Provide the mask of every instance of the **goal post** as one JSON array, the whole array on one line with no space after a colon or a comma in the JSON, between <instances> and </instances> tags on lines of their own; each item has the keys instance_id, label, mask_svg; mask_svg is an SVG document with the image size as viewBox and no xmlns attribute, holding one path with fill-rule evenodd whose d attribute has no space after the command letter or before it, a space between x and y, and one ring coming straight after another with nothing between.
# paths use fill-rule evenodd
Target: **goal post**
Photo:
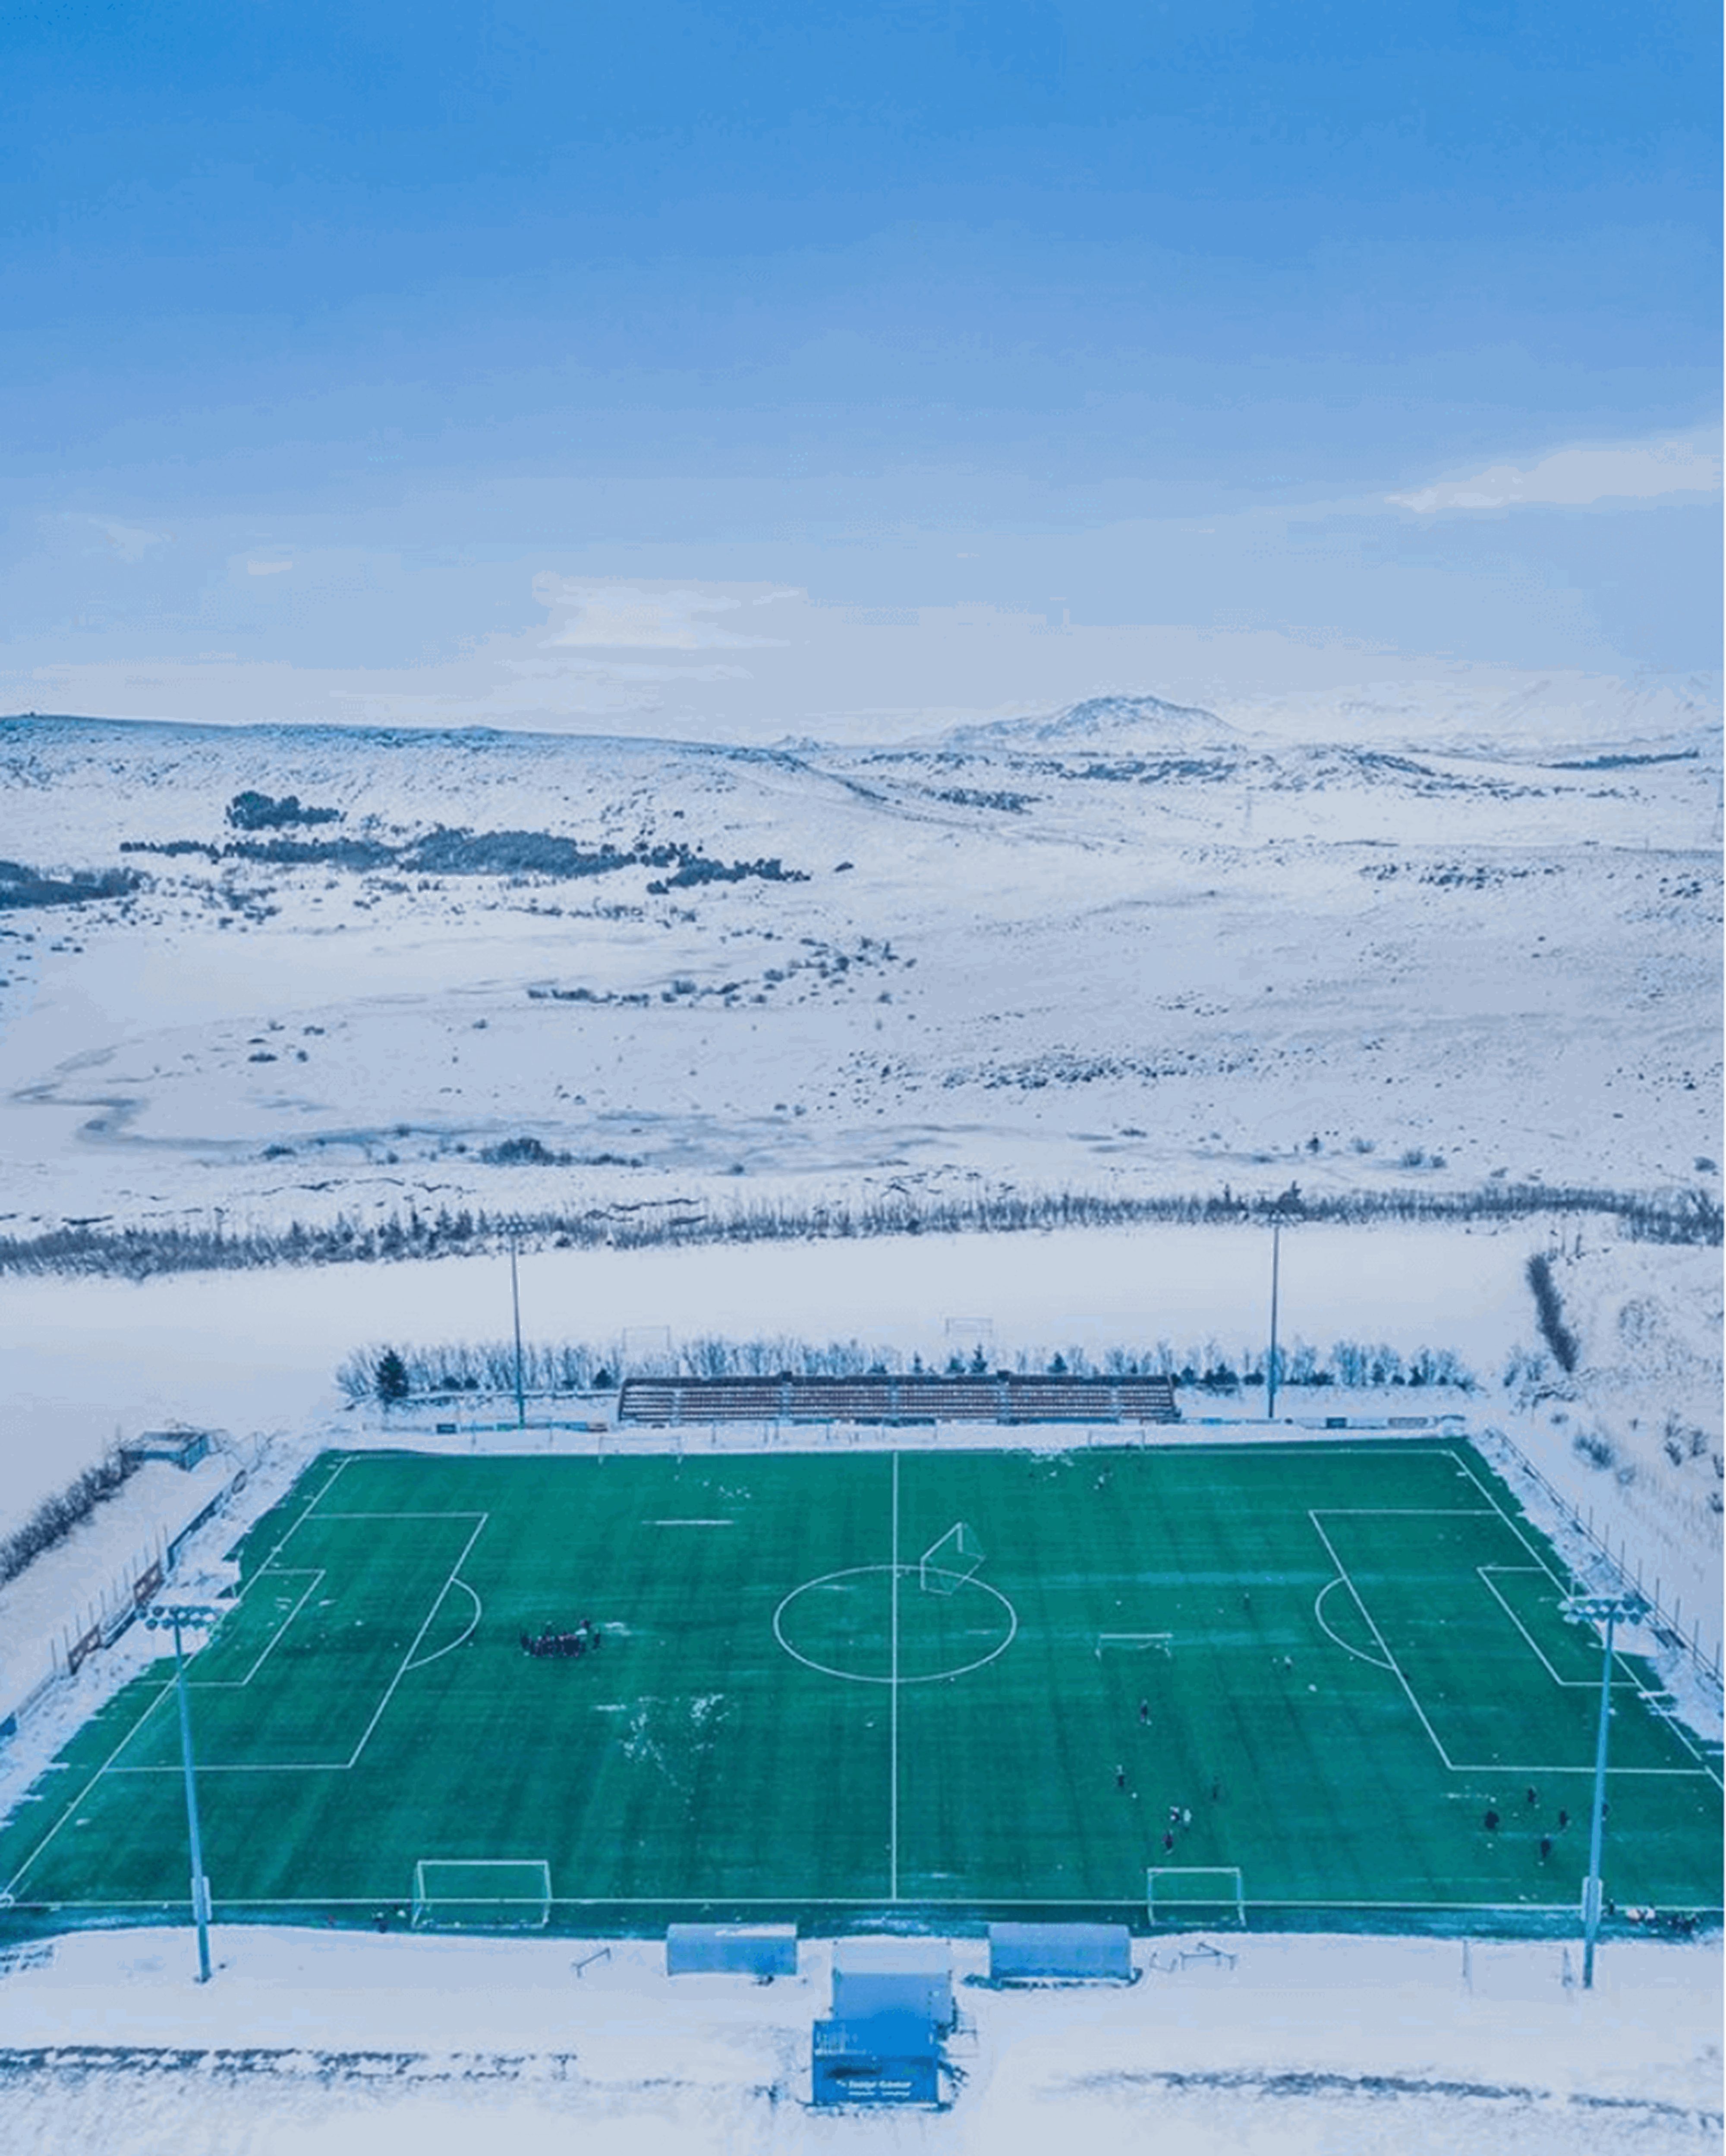
<instances>
[{"instance_id":1,"label":"goal post","mask_svg":"<svg viewBox=\"0 0 1726 2156\"><path fill-rule=\"evenodd\" d=\"M1199 1867L1150 1866L1147 1871L1146 1897L1148 1921L1153 1928L1217 1922L1227 1919L1246 1926L1246 1909L1241 1870L1235 1866Z\"/></svg>"},{"instance_id":2,"label":"goal post","mask_svg":"<svg viewBox=\"0 0 1726 2156\"><path fill-rule=\"evenodd\" d=\"M549 1863L542 1860L419 1860L414 1868L412 1921L415 1929L538 1929L548 1925L552 1900Z\"/></svg>"},{"instance_id":3,"label":"goal post","mask_svg":"<svg viewBox=\"0 0 1726 2156\"><path fill-rule=\"evenodd\" d=\"M949 1596L971 1579L984 1562L985 1553L973 1530L963 1521L957 1522L924 1552L918 1566L920 1589L924 1592Z\"/></svg>"},{"instance_id":4,"label":"goal post","mask_svg":"<svg viewBox=\"0 0 1726 2156\"><path fill-rule=\"evenodd\" d=\"M1097 1635L1095 1654L1100 1660L1106 1652L1154 1652L1167 1656L1172 1656L1173 1634L1167 1632L1142 1633L1106 1632Z\"/></svg>"}]
</instances>

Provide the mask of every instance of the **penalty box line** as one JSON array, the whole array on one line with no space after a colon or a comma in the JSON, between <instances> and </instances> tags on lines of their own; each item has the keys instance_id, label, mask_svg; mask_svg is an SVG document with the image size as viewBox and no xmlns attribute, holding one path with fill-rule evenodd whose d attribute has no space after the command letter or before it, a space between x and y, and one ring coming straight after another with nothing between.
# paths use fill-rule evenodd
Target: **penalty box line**
<instances>
[{"instance_id":1,"label":"penalty box line","mask_svg":"<svg viewBox=\"0 0 1726 2156\"><path fill-rule=\"evenodd\" d=\"M1491 1574L1523 1575L1533 1573L1549 1581L1551 1577L1543 1567L1476 1566L1477 1574L1514 1625L1555 1685L1563 1689L1598 1692L1598 1678L1565 1679L1560 1676L1504 1594L1497 1586ZM1640 1695L1643 1687L1632 1674L1626 1672L1612 1679L1613 1688L1634 1690ZM1614 1662L1617 1664L1620 1659L1615 1650Z\"/></svg>"},{"instance_id":2,"label":"penalty box line","mask_svg":"<svg viewBox=\"0 0 1726 2156\"><path fill-rule=\"evenodd\" d=\"M414 1658L425 1635L454 1585L463 1586L478 1605L479 1596L460 1576L461 1568L490 1519L489 1512L412 1515L327 1515L338 1517L432 1517L448 1520L473 1519L475 1524L442 1584L349 1758L321 1762L198 1762L197 1774L345 1772L355 1768L403 1677L415 1667L428 1667L436 1655L416 1664ZM81 1805L104 1775L180 1774L177 1764L121 1767L113 1764L173 1686L171 1678L158 1691L77 1800ZM21 1878L64 1821L64 1816L16 1875ZM243 1689L247 1680L200 1685L198 1688L210 1690ZM270 1644L272 1648L292 1621L291 1614ZM294 1615L307 1597L303 1594Z\"/></svg>"},{"instance_id":3,"label":"penalty box line","mask_svg":"<svg viewBox=\"0 0 1726 2156\"><path fill-rule=\"evenodd\" d=\"M1446 1768L1452 1773L1544 1775L1593 1773L1590 1766L1582 1765L1456 1762L1451 1758L1433 1727L1415 1691L1393 1656L1365 1601L1320 1522L1318 1512L1310 1508L1308 1516L1343 1583L1348 1586L1374 1638L1386 1658L1384 1666L1395 1676ZM1687 1768L1610 1768L1610 1774L1652 1778L1693 1779L1702 1777L1718 1781L1706 1762L1693 1753L1697 1763ZM1502 1596L1496 1597L1527 1639L1528 1635ZM1326 1507L1326 1512L1342 1512L1349 1515L1376 1509ZM1549 1675L1556 1676L1531 1639L1528 1643ZM1484 1568L1477 1567L1476 1571L1484 1578ZM1503 1517L1494 1507L1492 1516ZM1499 1568L1522 1571L1525 1568ZM1482 1516L1471 1512L1466 1517Z\"/></svg>"},{"instance_id":4,"label":"penalty box line","mask_svg":"<svg viewBox=\"0 0 1726 2156\"><path fill-rule=\"evenodd\" d=\"M1493 1491L1476 1475L1472 1460L1462 1460L1461 1467L1521 1544L1534 1559L1536 1566L1562 1594L1569 1591L1566 1581L1553 1569L1542 1551L1530 1542L1513 1517L1504 1511ZM1699 1748L1692 1732L1675 1718L1662 1717L1677 1737L1682 1748L1697 1763L1695 1769L1720 1789L1726 1789L1726 1783ZM1614 1647L1614 1661L1624 1673L1624 1679L1641 1691L1643 1686L1621 1647ZM1642 1770L1661 1772L1682 1770Z\"/></svg>"},{"instance_id":5,"label":"penalty box line","mask_svg":"<svg viewBox=\"0 0 1726 2156\"><path fill-rule=\"evenodd\" d=\"M31 1851L0 1892L0 1906L16 1900L15 1890L67 1824L80 1810L109 1773L179 1771L171 1768L166 1770L118 1768L114 1764L176 1683L171 1676L160 1686L98 1769ZM347 1466L352 1455L344 1457L331 1476L276 1543L257 1577L262 1578L274 1563L288 1541L309 1517ZM71 1906L100 1906L95 1904L68 1904ZM297 1573L300 1568L285 1568Z\"/></svg>"}]
</instances>

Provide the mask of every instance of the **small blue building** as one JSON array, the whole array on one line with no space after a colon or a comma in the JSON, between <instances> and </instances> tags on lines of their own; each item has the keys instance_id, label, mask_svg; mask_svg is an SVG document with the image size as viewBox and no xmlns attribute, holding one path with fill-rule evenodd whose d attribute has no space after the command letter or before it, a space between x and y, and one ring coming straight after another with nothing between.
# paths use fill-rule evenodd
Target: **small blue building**
<instances>
[{"instance_id":1,"label":"small blue building","mask_svg":"<svg viewBox=\"0 0 1726 2156\"><path fill-rule=\"evenodd\" d=\"M895 1940L840 1941L835 1948L831 2018L815 2023L812 2034L812 2094L814 2105L938 2105L943 2039L954 2023L950 1962L945 1942Z\"/></svg>"}]
</instances>

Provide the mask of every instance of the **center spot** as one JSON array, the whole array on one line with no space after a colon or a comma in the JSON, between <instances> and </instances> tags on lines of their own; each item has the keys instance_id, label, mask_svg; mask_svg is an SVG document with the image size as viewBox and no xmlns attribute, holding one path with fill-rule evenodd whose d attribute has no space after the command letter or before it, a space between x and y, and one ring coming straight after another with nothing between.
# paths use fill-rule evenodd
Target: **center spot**
<instances>
[{"instance_id":1,"label":"center spot","mask_svg":"<svg viewBox=\"0 0 1726 2156\"><path fill-rule=\"evenodd\" d=\"M796 1660L824 1674L852 1681L890 1684L895 1677L894 1566L883 1564L841 1570L805 1583L788 1594L773 1614L773 1630L781 1646ZM930 1682L963 1676L997 1658L1011 1642L1017 1630L1017 1611L1000 1591L973 1577L946 1593L929 1592L922 1586L918 1566L901 1564L897 1571L896 1674L900 1683Z\"/></svg>"}]
</instances>

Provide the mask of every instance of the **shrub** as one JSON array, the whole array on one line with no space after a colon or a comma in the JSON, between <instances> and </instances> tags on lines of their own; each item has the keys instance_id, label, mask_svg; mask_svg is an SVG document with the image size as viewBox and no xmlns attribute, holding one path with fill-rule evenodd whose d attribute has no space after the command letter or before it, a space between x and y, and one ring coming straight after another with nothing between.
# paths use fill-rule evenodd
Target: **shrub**
<instances>
[{"instance_id":1,"label":"shrub","mask_svg":"<svg viewBox=\"0 0 1726 2156\"><path fill-rule=\"evenodd\" d=\"M96 1465L84 1471L69 1486L44 1502L13 1533L0 1539L0 1586L18 1577L35 1558L64 1540L103 1502L116 1494L139 1463L116 1450Z\"/></svg>"},{"instance_id":2,"label":"shrub","mask_svg":"<svg viewBox=\"0 0 1726 2156\"><path fill-rule=\"evenodd\" d=\"M234 797L226 810L226 819L233 829L247 832L299 825L313 826L340 821L342 812L335 808L303 806L294 794L276 799L261 792L245 790Z\"/></svg>"},{"instance_id":3,"label":"shrub","mask_svg":"<svg viewBox=\"0 0 1726 2156\"><path fill-rule=\"evenodd\" d=\"M1553 1276L1550 1260L1543 1254L1536 1254L1528 1260L1525 1272L1535 1301L1537 1318L1541 1333L1559 1366L1567 1374L1574 1372L1580 1357L1579 1342L1564 1322L1562 1301Z\"/></svg>"},{"instance_id":4,"label":"shrub","mask_svg":"<svg viewBox=\"0 0 1726 2156\"><path fill-rule=\"evenodd\" d=\"M17 862L0 859L0 910L77 905L127 896L139 886L140 878L131 870L76 871L54 878Z\"/></svg>"}]
</instances>

